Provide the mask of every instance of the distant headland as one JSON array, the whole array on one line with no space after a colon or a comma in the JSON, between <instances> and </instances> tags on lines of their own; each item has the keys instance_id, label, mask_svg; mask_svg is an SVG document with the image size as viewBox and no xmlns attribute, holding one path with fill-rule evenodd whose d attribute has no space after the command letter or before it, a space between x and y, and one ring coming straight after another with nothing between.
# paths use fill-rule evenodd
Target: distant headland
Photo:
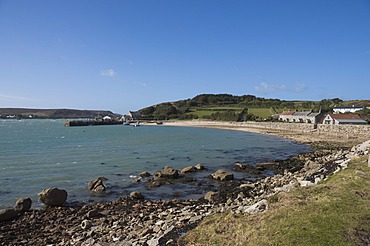
<instances>
[{"instance_id":1,"label":"distant headland","mask_svg":"<svg viewBox=\"0 0 370 246\"><path fill-rule=\"evenodd\" d=\"M96 118L100 116L109 116L113 118L121 116L118 114L116 114L110 111L102 110L88 110L66 109L41 109L19 108L0 108L0 118L3 119L62 119L85 118Z\"/></svg>"}]
</instances>

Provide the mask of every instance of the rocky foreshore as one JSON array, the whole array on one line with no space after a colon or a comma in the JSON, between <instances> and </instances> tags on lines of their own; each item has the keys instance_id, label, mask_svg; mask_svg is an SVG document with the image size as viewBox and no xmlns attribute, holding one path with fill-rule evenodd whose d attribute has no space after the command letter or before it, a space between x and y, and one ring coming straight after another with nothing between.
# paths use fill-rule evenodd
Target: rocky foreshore
<instances>
[{"instance_id":1,"label":"rocky foreshore","mask_svg":"<svg viewBox=\"0 0 370 246\"><path fill-rule=\"evenodd\" d=\"M327 177L333 173L345 168L351 158L367 154L370 142L368 141L349 150L330 151L319 151L297 157L304 163L304 167L300 170L292 173L286 170L283 174L278 174L272 177L265 178L253 183L244 183L236 181L227 181L221 186L219 191L207 192L205 199L193 200L187 200L151 201L129 197L125 197L113 202L77 207L54 207L50 206L43 209L25 211L13 220L0 223L1 228L0 241L2 245L133 245L176 245L179 237L194 227L206 216L220 212L243 213L255 213L260 212L268 208L267 198L279 192L285 192L297 186L310 186Z\"/></svg>"},{"instance_id":2,"label":"rocky foreshore","mask_svg":"<svg viewBox=\"0 0 370 246\"><path fill-rule=\"evenodd\" d=\"M17 213L13 219L0 222L0 245L181 245L181 236L193 228L205 217L217 213L227 212L234 213L257 213L268 209L268 198L280 192L286 192L297 186L308 186L313 185L340 170L346 168L349 161L353 158L369 154L370 140L350 148L332 143L320 142L314 143L315 151L294 157L289 160L261 164L257 167L261 169L274 167L278 174L252 182L227 178L222 181L218 181L218 187L206 194L203 199L191 200L176 200L154 201L146 200L139 194L123 197L116 201L98 204L72 207L64 206L46 206L40 209L32 209L19 205L14 209ZM242 171L246 166L236 164L235 171ZM167 166L168 172L176 176L176 171ZM156 177L163 178L163 173L158 173Z\"/></svg>"}]
</instances>

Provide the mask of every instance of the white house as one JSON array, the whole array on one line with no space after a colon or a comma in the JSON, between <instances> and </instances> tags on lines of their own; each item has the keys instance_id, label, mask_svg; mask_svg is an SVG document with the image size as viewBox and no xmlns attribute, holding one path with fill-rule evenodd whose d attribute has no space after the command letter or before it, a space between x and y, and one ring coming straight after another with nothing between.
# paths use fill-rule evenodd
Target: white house
<instances>
[{"instance_id":1,"label":"white house","mask_svg":"<svg viewBox=\"0 0 370 246\"><path fill-rule=\"evenodd\" d=\"M367 121L363 120L358 114L330 114L326 115L323 121L323 124L368 124Z\"/></svg>"},{"instance_id":2,"label":"white house","mask_svg":"<svg viewBox=\"0 0 370 246\"><path fill-rule=\"evenodd\" d=\"M140 119L141 116L139 111L129 111L127 115L124 115L119 119L124 122L129 122L131 121Z\"/></svg>"},{"instance_id":3,"label":"white house","mask_svg":"<svg viewBox=\"0 0 370 246\"><path fill-rule=\"evenodd\" d=\"M308 123L312 123L314 124L321 123L323 116L321 113L322 112L315 113L311 111L304 111L300 112L292 111L286 111L280 114L279 115L279 120L286 122L291 122Z\"/></svg>"},{"instance_id":4,"label":"white house","mask_svg":"<svg viewBox=\"0 0 370 246\"><path fill-rule=\"evenodd\" d=\"M104 121L110 121L113 119L109 116L105 116L101 119Z\"/></svg>"},{"instance_id":5,"label":"white house","mask_svg":"<svg viewBox=\"0 0 370 246\"><path fill-rule=\"evenodd\" d=\"M340 113L355 113L356 111L360 111L364 109L364 107L362 106L357 106L351 105L353 106L337 106L333 108L333 111L335 114Z\"/></svg>"}]
</instances>

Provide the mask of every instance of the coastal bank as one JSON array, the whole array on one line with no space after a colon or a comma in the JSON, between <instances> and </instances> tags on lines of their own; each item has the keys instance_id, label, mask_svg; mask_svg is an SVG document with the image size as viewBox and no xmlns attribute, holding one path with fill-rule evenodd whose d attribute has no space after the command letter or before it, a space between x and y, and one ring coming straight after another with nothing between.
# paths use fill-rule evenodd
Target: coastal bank
<instances>
[{"instance_id":1,"label":"coastal bank","mask_svg":"<svg viewBox=\"0 0 370 246\"><path fill-rule=\"evenodd\" d=\"M315 151L301 155L280 164L288 169L281 174L252 182L229 181L221 182L217 189L198 200L184 200L152 201L130 197L123 197L117 201L80 207L46 207L41 209L26 211L17 218L11 221L0 222L0 241L4 245L26 244L41 245L49 244L60 245L177 245L179 237L186 233L206 217L212 215L221 213L244 214L257 214L269 208L269 198L279 193L288 191L300 186L311 186L345 168L352 159L368 155L369 142L358 145L365 137L354 136L350 140L345 137L338 139L308 132L278 131L267 129L253 128L255 132L274 134L291 138L307 143L311 143ZM221 127L227 129L250 131L247 127L239 127L229 123L212 124L214 125L198 124L199 127ZM172 125L196 126L196 122L173 122ZM289 171L289 165L295 166L299 163L304 165L301 169L294 171Z\"/></svg>"},{"instance_id":2,"label":"coastal bank","mask_svg":"<svg viewBox=\"0 0 370 246\"><path fill-rule=\"evenodd\" d=\"M370 125L331 125L323 124L295 123L271 122L226 122L214 121L192 120L190 121L166 121L164 125L195 127L206 127L213 128L230 129L265 134L269 134L285 138L289 138L300 142L325 141L330 141L345 140L355 144L370 138Z\"/></svg>"}]
</instances>

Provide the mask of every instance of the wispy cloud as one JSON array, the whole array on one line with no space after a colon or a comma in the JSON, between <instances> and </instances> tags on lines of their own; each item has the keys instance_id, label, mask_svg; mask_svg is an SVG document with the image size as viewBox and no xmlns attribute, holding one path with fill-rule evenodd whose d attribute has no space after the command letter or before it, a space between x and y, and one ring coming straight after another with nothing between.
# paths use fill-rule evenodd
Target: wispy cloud
<instances>
[{"instance_id":1,"label":"wispy cloud","mask_svg":"<svg viewBox=\"0 0 370 246\"><path fill-rule=\"evenodd\" d=\"M298 82L292 85L283 84L271 83L266 82L262 82L258 85L254 86L254 89L258 92L266 94L277 92L293 92L297 93L305 91L307 88L307 87L304 83Z\"/></svg>"},{"instance_id":2,"label":"wispy cloud","mask_svg":"<svg viewBox=\"0 0 370 246\"><path fill-rule=\"evenodd\" d=\"M117 73L112 69L107 69L109 70L101 70L100 72L100 76L105 77L115 78L117 77Z\"/></svg>"},{"instance_id":3,"label":"wispy cloud","mask_svg":"<svg viewBox=\"0 0 370 246\"><path fill-rule=\"evenodd\" d=\"M32 98L24 97L9 95L0 94L0 100L3 101L39 101L37 100Z\"/></svg>"},{"instance_id":4,"label":"wispy cloud","mask_svg":"<svg viewBox=\"0 0 370 246\"><path fill-rule=\"evenodd\" d=\"M131 60L128 60L129 64L132 65L135 63Z\"/></svg>"},{"instance_id":5,"label":"wispy cloud","mask_svg":"<svg viewBox=\"0 0 370 246\"><path fill-rule=\"evenodd\" d=\"M293 86L293 91L298 92L302 92L307 90L308 88L304 83L298 82Z\"/></svg>"},{"instance_id":6,"label":"wispy cloud","mask_svg":"<svg viewBox=\"0 0 370 246\"><path fill-rule=\"evenodd\" d=\"M254 86L254 89L259 92L264 93L269 93L277 91L281 91L286 90L287 86L283 84L273 84L265 82L262 82L258 85Z\"/></svg>"}]
</instances>

